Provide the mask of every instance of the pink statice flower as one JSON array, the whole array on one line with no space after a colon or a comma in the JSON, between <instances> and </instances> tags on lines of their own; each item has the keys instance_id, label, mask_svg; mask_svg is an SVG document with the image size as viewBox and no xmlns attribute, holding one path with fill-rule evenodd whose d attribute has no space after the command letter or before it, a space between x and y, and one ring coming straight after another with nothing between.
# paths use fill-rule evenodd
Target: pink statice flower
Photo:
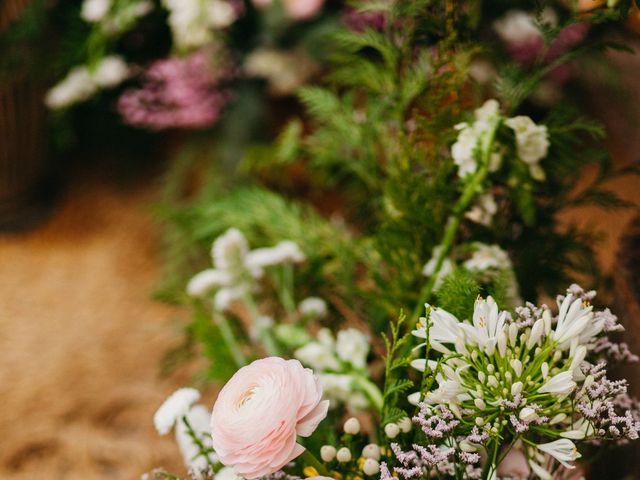
<instances>
[{"instance_id":1,"label":"pink statice flower","mask_svg":"<svg viewBox=\"0 0 640 480\"><path fill-rule=\"evenodd\" d=\"M350 7L347 7L342 14L342 22L350 29L356 32L362 32L369 28L376 30L382 30L386 23L386 14L382 11L368 11L362 12Z\"/></svg>"},{"instance_id":2,"label":"pink statice flower","mask_svg":"<svg viewBox=\"0 0 640 480\"><path fill-rule=\"evenodd\" d=\"M214 124L220 117L222 111L229 99L229 93L220 84L230 76L226 65L216 65L213 53L209 50L201 50L183 58L168 58L154 62L145 72L143 87L125 91L118 101L118 110L126 123L155 130L171 128L202 128Z\"/></svg>"}]
</instances>

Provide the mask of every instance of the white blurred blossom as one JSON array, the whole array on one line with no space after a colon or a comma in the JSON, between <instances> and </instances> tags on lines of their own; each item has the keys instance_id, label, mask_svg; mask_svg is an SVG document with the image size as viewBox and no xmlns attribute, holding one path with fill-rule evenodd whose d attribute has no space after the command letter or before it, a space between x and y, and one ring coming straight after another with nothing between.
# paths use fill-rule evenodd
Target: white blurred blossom
<instances>
[{"instance_id":1,"label":"white blurred blossom","mask_svg":"<svg viewBox=\"0 0 640 480\"><path fill-rule=\"evenodd\" d=\"M287 51L268 48L260 48L248 54L244 66L245 72L250 76L263 78L267 80L270 92L275 95L289 95L293 93L319 70L319 66L306 53L296 50Z\"/></svg>"},{"instance_id":2,"label":"white blurred blossom","mask_svg":"<svg viewBox=\"0 0 640 480\"><path fill-rule=\"evenodd\" d=\"M308 297L301 301L298 307L299 312L303 317L318 318L322 318L326 317L328 311L326 302L322 298L316 297Z\"/></svg>"},{"instance_id":3,"label":"white blurred blossom","mask_svg":"<svg viewBox=\"0 0 640 480\"><path fill-rule=\"evenodd\" d=\"M105 18L112 6L112 0L84 0L84 1L81 7L81 18L88 22L92 23L99 22Z\"/></svg>"},{"instance_id":4,"label":"white blurred blossom","mask_svg":"<svg viewBox=\"0 0 640 480\"><path fill-rule=\"evenodd\" d=\"M454 269L454 264L449 258L445 258L437 275L434 286L436 290L441 286L442 282ZM427 277L430 277L434 275L438 257L439 257L442 247L438 245L433 250L431 259L423 266L422 274Z\"/></svg>"},{"instance_id":5,"label":"white blurred blossom","mask_svg":"<svg viewBox=\"0 0 640 480\"><path fill-rule=\"evenodd\" d=\"M476 223L488 226L491 224L493 218L497 211L497 205L493 196L491 193L479 195L475 203L468 212L464 213L466 218Z\"/></svg>"},{"instance_id":6,"label":"white blurred blossom","mask_svg":"<svg viewBox=\"0 0 640 480\"><path fill-rule=\"evenodd\" d=\"M354 328L348 328L338 332L336 344L336 352L339 358L346 362L351 363L355 368L362 369L366 368L366 361L369 351L369 341L365 334Z\"/></svg>"},{"instance_id":7,"label":"white blurred blossom","mask_svg":"<svg viewBox=\"0 0 640 480\"><path fill-rule=\"evenodd\" d=\"M200 398L200 393L196 390L192 388L181 388L176 391L166 399L154 415L154 425L159 434L164 435L168 433L173 428L177 421L187 414L191 408Z\"/></svg>"},{"instance_id":8,"label":"white blurred blossom","mask_svg":"<svg viewBox=\"0 0 640 480\"><path fill-rule=\"evenodd\" d=\"M103 58L97 65L93 74L93 79L97 85L103 88L112 88L118 85L129 76L129 69L126 63L122 57L113 55Z\"/></svg>"},{"instance_id":9,"label":"white blurred blossom","mask_svg":"<svg viewBox=\"0 0 640 480\"><path fill-rule=\"evenodd\" d=\"M213 40L214 30L229 27L237 18L237 12L232 3L224 0L210 0L205 2L198 0L162 0L163 5L169 12L168 22L171 29L175 46L181 49L192 49L204 46Z\"/></svg>"},{"instance_id":10,"label":"white blurred blossom","mask_svg":"<svg viewBox=\"0 0 640 480\"><path fill-rule=\"evenodd\" d=\"M489 245L478 242L474 244L475 249L472 255L468 260L464 262L464 267L469 270L482 271L491 269L500 270L509 270L512 268L512 264L507 252L502 249L499 245Z\"/></svg>"},{"instance_id":11,"label":"white blurred blossom","mask_svg":"<svg viewBox=\"0 0 640 480\"><path fill-rule=\"evenodd\" d=\"M516 139L516 144L518 157L529 166L530 172L533 178L539 180L543 180L545 175L539 164L542 159L547 155L550 143L548 137L547 127L543 125L536 125L528 116L516 116L505 121L505 125L513 129Z\"/></svg>"}]
</instances>

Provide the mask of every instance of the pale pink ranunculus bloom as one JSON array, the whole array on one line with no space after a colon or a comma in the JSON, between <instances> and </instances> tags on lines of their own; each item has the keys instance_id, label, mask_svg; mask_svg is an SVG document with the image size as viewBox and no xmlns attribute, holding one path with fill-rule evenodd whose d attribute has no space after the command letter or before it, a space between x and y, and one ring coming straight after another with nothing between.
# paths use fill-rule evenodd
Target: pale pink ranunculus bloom
<instances>
[{"instance_id":1,"label":"pale pink ranunculus bloom","mask_svg":"<svg viewBox=\"0 0 640 480\"><path fill-rule=\"evenodd\" d=\"M220 392L213 408L211 420L212 432L212 444L222 464L233 468L236 474L247 479L257 478L277 471L304 452L304 448L296 442L297 436L309 437L326 416L329 405L329 400L322 400L322 389L318 380L310 369L304 368L298 360L285 360L276 356L258 360L238 370Z\"/></svg>"},{"instance_id":2,"label":"pale pink ranunculus bloom","mask_svg":"<svg viewBox=\"0 0 640 480\"><path fill-rule=\"evenodd\" d=\"M525 454L519 448L511 448L498 467L497 472L497 477L507 477L516 480L526 480L530 474L530 469Z\"/></svg>"}]
</instances>

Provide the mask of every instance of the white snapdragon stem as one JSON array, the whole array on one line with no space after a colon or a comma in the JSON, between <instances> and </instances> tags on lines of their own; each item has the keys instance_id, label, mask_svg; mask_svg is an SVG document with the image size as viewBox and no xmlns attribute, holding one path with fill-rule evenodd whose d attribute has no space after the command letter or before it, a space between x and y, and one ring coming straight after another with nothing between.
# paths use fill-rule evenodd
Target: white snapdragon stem
<instances>
[{"instance_id":1,"label":"white snapdragon stem","mask_svg":"<svg viewBox=\"0 0 640 480\"><path fill-rule=\"evenodd\" d=\"M439 273L452 246L462 218L473 200L480 192L480 188L489 173L492 153L497 130L502 120L500 115L497 113L487 120L487 128L478 141L481 154L480 164L466 185L462 194L454 206L451 215L448 220L442 239L439 244L440 248L435 264L434 271L422 289L418 301L408 324L413 325L422 312L423 306L429 299L433 291Z\"/></svg>"}]
</instances>

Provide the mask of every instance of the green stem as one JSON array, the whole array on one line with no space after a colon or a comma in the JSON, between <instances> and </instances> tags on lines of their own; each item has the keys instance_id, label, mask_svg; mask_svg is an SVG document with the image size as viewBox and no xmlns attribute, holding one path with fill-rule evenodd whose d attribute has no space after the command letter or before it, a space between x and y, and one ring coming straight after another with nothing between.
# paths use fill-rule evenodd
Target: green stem
<instances>
[{"instance_id":1,"label":"green stem","mask_svg":"<svg viewBox=\"0 0 640 480\"><path fill-rule=\"evenodd\" d=\"M442 239L439 245L439 252L433 274L429 278L420 293L419 300L413 311L409 325L412 326L419 317L424 307L431 297L440 271L452 247L462 218L473 200L479 192L482 184L488 175L495 136L501 120L499 115L492 119L487 131L480 139L481 156L478 168L466 185L461 196L454 206L444 231Z\"/></svg>"},{"instance_id":2,"label":"green stem","mask_svg":"<svg viewBox=\"0 0 640 480\"><path fill-rule=\"evenodd\" d=\"M377 385L363 375L359 374L352 376L356 382L356 384L363 392L372 405L378 412L382 412L383 404L383 395Z\"/></svg>"},{"instance_id":3,"label":"green stem","mask_svg":"<svg viewBox=\"0 0 640 480\"><path fill-rule=\"evenodd\" d=\"M213 308L213 319L220 332L225 343L232 357L234 362L238 368L245 366L248 362L242 351L241 347L236 338L226 317Z\"/></svg>"},{"instance_id":4,"label":"green stem","mask_svg":"<svg viewBox=\"0 0 640 480\"><path fill-rule=\"evenodd\" d=\"M251 294L246 294L244 297L245 302L250 314L253 326L256 330L266 352L270 356L280 356L280 351L269 329L260 324L259 320L260 314L256 304Z\"/></svg>"},{"instance_id":5,"label":"green stem","mask_svg":"<svg viewBox=\"0 0 640 480\"><path fill-rule=\"evenodd\" d=\"M304 452L299 456L306 466L310 466L316 469L319 475L323 476L330 477L330 474L328 470L309 450L305 448Z\"/></svg>"},{"instance_id":6,"label":"green stem","mask_svg":"<svg viewBox=\"0 0 640 480\"><path fill-rule=\"evenodd\" d=\"M215 466L211 459L208 453L213 451L204 445L202 441L192 427L186 416L182 416L182 420L186 428L188 434L194 443L198 448L199 454L195 457L200 456L204 456L208 465L212 470Z\"/></svg>"}]
</instances>

